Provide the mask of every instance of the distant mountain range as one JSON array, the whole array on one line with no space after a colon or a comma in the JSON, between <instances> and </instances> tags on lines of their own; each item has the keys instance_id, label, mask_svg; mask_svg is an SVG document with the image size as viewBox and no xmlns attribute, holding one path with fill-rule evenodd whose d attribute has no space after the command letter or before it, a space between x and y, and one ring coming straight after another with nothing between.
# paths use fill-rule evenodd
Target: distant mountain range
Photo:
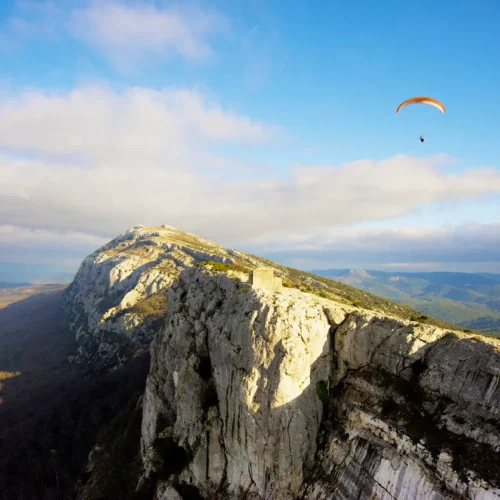
<instances>
[{"instance_id":1,"label":"distant mountain range","mask_svg":"<svg viewBox=\"0 0 500 500\"><path fill-rule=\"evenodd\" d=\"M312 273L338 281L386 298L398 303L406 305L442 320L487 333L500 333L500 275L487 273L429 272L422 273L414 272L400 272L396 273L359 269L315 269Z\"/></svg>"}]
</instances>

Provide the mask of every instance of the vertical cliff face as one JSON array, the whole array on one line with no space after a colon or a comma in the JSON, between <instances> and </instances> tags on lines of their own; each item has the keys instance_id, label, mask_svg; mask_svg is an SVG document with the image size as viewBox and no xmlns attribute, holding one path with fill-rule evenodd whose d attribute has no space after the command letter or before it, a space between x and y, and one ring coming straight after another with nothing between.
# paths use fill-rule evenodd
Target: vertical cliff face
<instances>
[{"instance_id":1,"label":"vertical cliff face","mask_svg":"<svg viewBox=\"0 0 500 500\"><path fill-rule=\"evenodd\" d=\"M325 422L316 469L303 491L304 497L317 499L338 498L437 498L500 498L500 457L499 392L500 360L500 341L446 331L422 325L418 327L356 311L335 332L330 392L329 417Z\"/></svg>"},{"instance_id":2,"label":"vertical cliff face","mask_svg":"<svg viewBox=\"0 0 500 500\"><path fill-rule=\"evenodd\" d=\"M295 290L262 291L219 274L214 277L194 268L182 273L168 293L169 308L165 327L157 334L151 346L152 362L144 398L141 445L144 473L139 489L147 483L155 485L157 499L195 494L202 498L334 498L500 498L498 449L500 445L498 378L500 374L499 342L376 315Z\"/></svg>"},{"instance_id":3,"label":"vertical cliff face","mask_svg":"<svg viewBox=\"0 0 500 500\"><path fill-rule=\"evenodd\" d=\"M264 267L255 277L257 287L274 288L278 289L282 286L315 293L343 304L363 306L402 317L411 318L416 312L367 293L333 281L281 266L275 263L231 249L227 249L209 240L166 226L147 228L137 226L120 235L84 259L72 283L65 292L64 307L68 314L72 329L80 345L72 360L103 369L113 368L125 362L137 346L147 346L163 320L167 307L166 292L182 271L207 261L218 263L221 268L233 267L242 271L240 278L248 281L252 270Z\"/></svg>"},{"instance_id":4,"label":"vertical cliff face","mask_svg":"<svg viewBox=\"0 0 500 500\"><path fill-rule=\"evenodd\" d=\"M341 322L346 314L342 308L318 297L291 290L278 293L255 289L221 274L212 277L199 270L188 270L169 292L169 308L166 325L152 343L152 361L145 394L142 437L142 453L147 477L170 482L172 486L196 488L205 498L212 498L219 492L256 498L293 498L303 484L305 468L313 467L318 433L323 411L319 388L327 385L329 365L328 333L332 324Z\"/></svg>"}]
</instances>

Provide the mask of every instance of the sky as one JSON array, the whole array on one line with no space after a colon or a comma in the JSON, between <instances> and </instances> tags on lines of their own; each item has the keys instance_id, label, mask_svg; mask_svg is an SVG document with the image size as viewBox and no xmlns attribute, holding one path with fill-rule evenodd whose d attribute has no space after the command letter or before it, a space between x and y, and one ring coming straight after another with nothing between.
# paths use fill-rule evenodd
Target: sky
<instances>
[{"instance_id":1,"label":"sky","mask_svg":"<svg viewBox=\"0 0 500 500\"><path fill-rule=\"evenodd\" d=\"M1 0L0 5L0 263L41 264L75 272L84 257L133 225L170 225L297 268L363 268L387 270L500 272L500 101L497 88L500 77L500 5L497 0L327 1L224 0L211 2L148 0ZM409 106L396 115L395 110L402 101L419 94L439 98L447 108L446 115L427 105Z\"/></svg>"}]
</instances>

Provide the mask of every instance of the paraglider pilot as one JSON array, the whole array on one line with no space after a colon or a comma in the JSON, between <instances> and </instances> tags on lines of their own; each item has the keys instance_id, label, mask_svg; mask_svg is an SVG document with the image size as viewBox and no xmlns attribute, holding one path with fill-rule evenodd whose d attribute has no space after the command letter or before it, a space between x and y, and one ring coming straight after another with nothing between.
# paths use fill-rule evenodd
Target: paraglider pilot
<instances>
[{"instance_id":1,"label":"paraglider pilot","mask_svg":"<svg viewBox=\"0 0 500 500\"><path fill-rule=\"evenodd\" d=\"M423 144L424 140L424 137L422 136L420 136L420 140Z\"/></svg>"}]
</instances>

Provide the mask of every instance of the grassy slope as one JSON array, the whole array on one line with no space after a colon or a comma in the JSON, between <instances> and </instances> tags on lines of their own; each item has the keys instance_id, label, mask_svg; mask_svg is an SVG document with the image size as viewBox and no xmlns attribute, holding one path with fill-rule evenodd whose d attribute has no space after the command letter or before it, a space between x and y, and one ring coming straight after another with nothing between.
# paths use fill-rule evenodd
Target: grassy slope
<instances>
[{"instance_id":1,"label":"grassy slope","mask_svg":"<svg viewBox=\"0 0 500 500\"><path fill-rule=\"evenodd\" d=\"M324 271L316 270L317 273L332 275L332 279L337 279L364 290L389 299L445 321L457 324L464 328L474 329L491 334L500 332L500 288L498 283L500 277L495 275L487 276L463 273L388 273L377 271L351 270L328 270Z\"/></svg>"}]
</instances>

